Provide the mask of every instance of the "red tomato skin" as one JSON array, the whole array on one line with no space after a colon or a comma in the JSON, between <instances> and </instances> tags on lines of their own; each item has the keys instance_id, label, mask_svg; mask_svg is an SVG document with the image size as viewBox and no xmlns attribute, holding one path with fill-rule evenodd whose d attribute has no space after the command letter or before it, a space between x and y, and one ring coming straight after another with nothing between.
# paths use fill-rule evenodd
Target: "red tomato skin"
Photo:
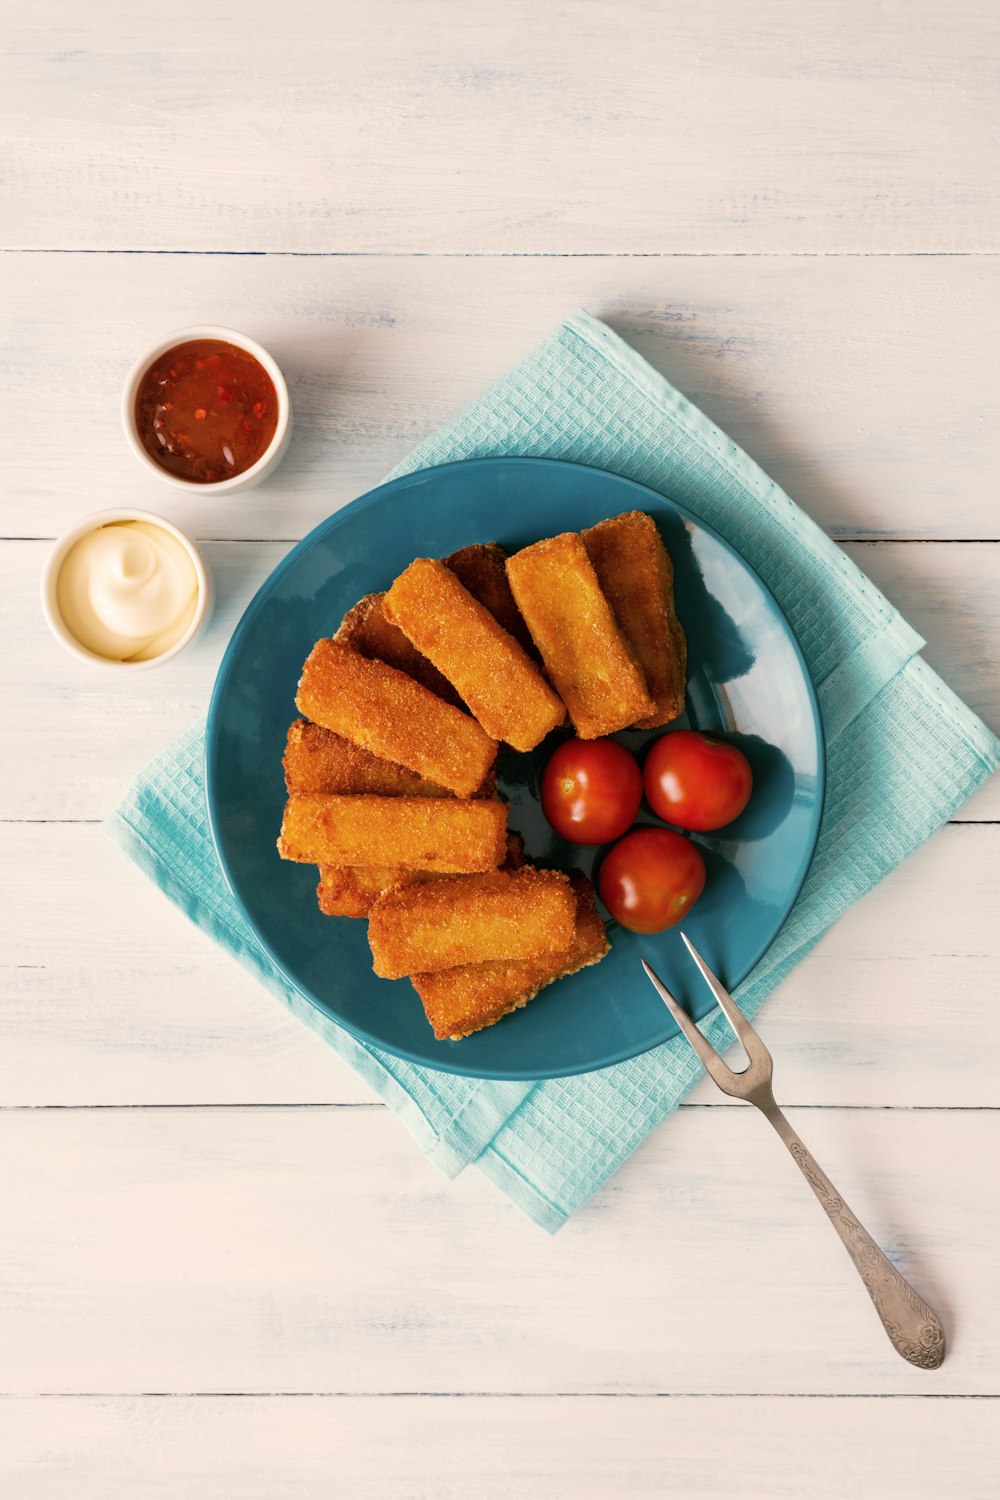
<instances>
[{"instance_id":1,"label":"red tomato skin","mask_svg":"<svg viewBox=\"0 0 1000 1500\"><path fill-rule=\"evenodd\" d=\"M689 840L669 829L643 827L634 830L613 847L602 864L598 880L598 889L602 901L610 913L622 926L639 933L648 934L664 931L684 918L701 895L705 884L705 867L701 852Z\"/></svg>"},{"instance_id":2,"label":"red tomato skin","mask_svg":"<svg viewBox=\"0 0 1000 1500\"><path fill-rule=\"evenodd\" d=\"M636 760L625 747L610 739L583 740L571 739L562 744L551 756L543 771L540 785L542 809L547 820L557 833L571 842L591 845L607 843L621 836L632 825L642 800L642 775Z\"/></svg>"},{"instance_id":3,"label":"red tomato skin","mask_svg":"<svg viewBox=\"0 0 1000 1500\"><path fill-rule=\"evenodd\" d=\"M752 792L753 778L749 763L741 750L723 740L691 730L677 730L660 737L650 748L643 769L644 793L652 810L665 821L691 831L707 832L723 827L735 820L745 808Z\"/></svg>"}]
</instances>

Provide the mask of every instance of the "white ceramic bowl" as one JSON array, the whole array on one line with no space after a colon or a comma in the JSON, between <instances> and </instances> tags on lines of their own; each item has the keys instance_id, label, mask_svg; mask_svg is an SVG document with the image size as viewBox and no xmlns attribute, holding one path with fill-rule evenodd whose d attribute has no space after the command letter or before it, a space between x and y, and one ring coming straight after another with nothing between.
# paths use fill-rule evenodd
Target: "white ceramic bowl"
<instances>
[{"instance_id":1,"label":"white ceramic bowl","mask_svg":"<svg viewBox=\"0 0 1000 1500\"><path fill-rule=\"evenodd\" d=\"M195 544L175 524L161 516L142 510L114 509L91 514L58 541L48 558L41 578L41 603L44 616L53 634L69 653L84 661L113 669L118 672L133 672L161 665L176 656L201 634L211 617L214 605L214 583L212 575ZM175 538L188 554L195 571L198 593L194 615L185 634L163 653L150 659L137 661L119 661L96 654L83 646L67 627L59 607L58 596L58 580L63 563L70 550L80 538L108 524L127 521L143 521L161 528Z\"/></svg>"},{"instance_id":2,"label":"white ceramic bowl","mask_svg":"<svg viewBox=\"0 0 1000 1500\"><path fill-rule=\"evenodd\" d=\"M200 491L214 495L248 489L256 485L274 470L285 453L291 434L291 410L287 386L280 368L267 350L250 338L231 329L213 325L198 325L177 330L153 344L136 360L126 380L122 396L122 421L129 446L144 467L176 490ZM176 476L163 467L147 452L138 435L135 412L136 397L142 377L156 360L176 345L198 340L215 340L230 343L244 350L259 362L272 380L278 400L277 425L271 443L255 464L238 475L213 482L193 481Z\"/></svg>"}]
</instances>

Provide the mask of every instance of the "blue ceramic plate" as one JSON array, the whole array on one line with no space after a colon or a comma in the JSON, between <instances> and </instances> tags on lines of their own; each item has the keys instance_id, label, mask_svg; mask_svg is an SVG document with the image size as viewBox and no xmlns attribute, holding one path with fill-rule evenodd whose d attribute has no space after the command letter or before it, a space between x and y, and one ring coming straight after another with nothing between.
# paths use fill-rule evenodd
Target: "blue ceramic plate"
<instances>
[{"instance_id":1,"label":"blue ceramic plate","mask_svg":"<svg viewBox=\"0 0 1000 1500\"><path fill-rule=\"evenodd\" d=\"M257 937L288 980L321 1010L371 1044L430 1067L480 1077L528 1079L569 1075L604 1067L653 1047L675 1034L675 1026L640 969L642 954L699 1016L710 1007L676 932L640 937L609 923L612 952L603 962L543 991L526 1009L459 1043L436 1042L409 981L382 981L372 974L365 921L324 917L316 907L316 869L279 860L275 846L285 798L281 760L301 666L316 639L334 633L343 615L362 595L386 588L415 556L441 557L469 543L496 540L512 551L545 536L586 527L625 510L640 509L655 517L675 566L678 612L690 645L686 724L724 733L743 748L754 768L755 792L742 818L718 835L697 836L709 868L706 891L684 924L687 933L730 988L766 953L801 887L815 845L823 802L824 760L818 708L797 642L774 599L741 557L719 536L655 492L603 471L545 459L482 459L430 469L389 483L337 512L294 548L263 585L238 625L218 674L207 725L207 802L218 854L233 894ZM558 739L554 734L531 756L507 752L500 766L500 792L510 801L510 825L522 833L534 863L594 873L601 851L559 840L541 816L537 798L539 772ZM619 736L640 753L655 732ZM645 807L639 821L656 821Z\"/></svg>"}]
</instances>

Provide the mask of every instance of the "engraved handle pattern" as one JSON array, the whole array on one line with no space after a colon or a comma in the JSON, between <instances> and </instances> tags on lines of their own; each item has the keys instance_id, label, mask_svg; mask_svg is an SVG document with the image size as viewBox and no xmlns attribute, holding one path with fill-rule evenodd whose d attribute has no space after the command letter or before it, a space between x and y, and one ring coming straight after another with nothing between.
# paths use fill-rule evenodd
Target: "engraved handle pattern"
<instances>
[{"instance_id":1,"label":"engraved handle pattern","mask_svg":"<svg viewBox=\"0 0 1000 1500\"><path fill-rule=\"evenodd\" d=\"M927 1370L937 1369L945 1358L945 1342L942 1326L932 1310L896 1270L850 1210L809 1152L782 1118L788 1132L779 1130L790 1151L836 1229L858 1271L887 1334L899 1354L911 1364Z\"/></svg>"},{"instance_id":2,"label":"engraved handle pattern","mask_svg":"<svg viewBox=\"0 0 1000 1500\"><path fill-rule=\"evenodd\" d=\"M886 1332L898 1354L913 1365L926 1370L935 1370L943 1363L946 1351L944 1332L938 1317L893 1266L847 1205L795 1132L775 1102L768 1083L754 1090L748 1097L765 1116L783 1141L819 1200L857 1269Z\"/></svg>"}]
</instances>

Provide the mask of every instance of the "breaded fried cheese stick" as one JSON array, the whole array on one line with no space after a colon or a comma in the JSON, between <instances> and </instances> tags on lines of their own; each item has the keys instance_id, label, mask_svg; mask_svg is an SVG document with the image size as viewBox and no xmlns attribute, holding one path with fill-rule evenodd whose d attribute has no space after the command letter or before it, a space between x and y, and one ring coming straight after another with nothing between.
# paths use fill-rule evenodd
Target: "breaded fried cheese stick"
<instances>
[{"instance_id":1,"label":"breaded fried cheese stick","mask_svg":"<svg viewBox=\"0 0 1000 1500\"><path fill-rule=\"evenodd\" d=\"M686 639L675 610L672 564L652 517L635 511L612 517L582 532L582 539L601 586L612 607L618 623L643 670L656 711L635 721L635 727L646 729L666 724L679 716L684 708L686 677Z\"/></svg>"},{"instance_id":2,"label":"breaded fried cheese stick","mask_svg":"<svg viewBox=\"0 0 1000 1500\"><path fill-rule=\"evenodd\" d=\"M393 796L452 797L450 791L395 762L384 760L365 749L318 725L299 719L290 725L283 762L287 792L322 792L332 794L364 794Z\"/></svg>"},{"instance_id":3,"label":"breaded fried cheese stick","mask_svg":"<svg viewBox=\"0 0 1000 1500\"><path fill-rule=\"evenodd\" d=\"M365 596L348 611L333 638L367 658L381 660L403 672L440 697L458 707L462 707L461 700L450 684L416 649L401 631L386 619L382 608L384 593L374 593Z\"/></svg>"},{"instance_id":4,"label":"breaded fried cheese stick","mask_svg":"<svg viewBox=\"0 0 1000 1500\"><path fill-rule=\"evenodd\" d=\"M513 594L542 656L546 668L569 713L579 738L590 739L616 732L655 712L642 674L620 630L579 535L566 533L531 545L509 558L506 567Z\"/></svg>"},{"instance_id":5,"label":"breaded fried cheese stick","mask_svg":"<svg viewBox=\"0 0 1000 1500\"><path fill-rule=\"evenodd\" d=\"M429 559L417 559L397 578L383 599L384 613L455 687L470 710L492 739L504 741L519 751L529 751L565 719L565 706L515 639L503 629L488 609L470 594L445 564Z\"/></svg>"},{"instance_id":6,"label":"breaded fried cheese stick","mask_svg":"<svg viewBox=\"0 0 1000 1500\"><path fill-rule=\"evenodd\" d=\"M501 546L495 542L469 545L444 558L444 565L452 571L469 593L487 608L503 629L512 635L532 659L538 659L537 650L513 597L507 577L505 563L507 554Z\"/></svg>"},{"instance_id":7,"label":"breaded fried cheese stick","mask_svg":"<svg viewBox=\"0 0 1000 1500\"><path fill-rule=\"evenodd\" d=\"M473 718L447 703L400 671L377 659L368 660L335 640L318 640L304 665L295 706L310 719L380 757L398 763L463 797L471 797L482 785L497 753L497 744Z\"/></svg>"},{"instance_id":8,"label":"breaded fried cheese stick","mask_svg":"<svg viewBox=\"0 0 1000 1500\"><path fill-rule=\"evenodd\" d=\"M442 971L412 975L410 979L420 998L436 1039L457 1041L492 1024L532 1000L542 988L585 967L598 963L610 951L604 925L597 911L591 882L581 875L570 876L576 903L576 920L572 942L567 952L520 961L498 961L469 964Z\"/></svg>"},{"instance_id":9,"label":"breaded fried cheese stick","mask_svg":"<svg viewBox=\"0 0 1000 1500\"><path fill-rule=\"evenodd\" d=\"M507 805L501 801L430 798L326 795L315 793L295 793L287 800L278 847L280 857L299 862L338 866L396 866L447 873L494 871L505 857Z\"/></svg>"},{"instance_id":10,"label":"breaded fried cheese stick","mask_svg":"<svg viewBox=\"0 0 1000 1500\"><path fill-rule=\"evenodd\" d=\"M394 867L338 867L320 866L320 881L316 891L319 908L325 915L358 918L367 917L376 901L386 891L431 880L451 878L431 872Z\"/></svg>"},{"instance_id":11,"label":"breaded fried cheese stick","mask_svg":"<svg viewBox=\"0 0 1000 1500\"><path fill-rule=\"evenodd\" d=\"M521 959L566 951L572 942L576 905L566 874L527 867L515 872L460 876L387 891L371 908L368 934L375 974L392 979L496 958Z\"/></svg>"},{"instance_id":12,"label":"breaded fried cheese stick","mask_svg":"<svg viewBox=\"0 0 1000 1500\"><path fill-rule=\"evenodd\" d=\"M432 872L393 867L343 867L321 866L317 897L319 908L325 915L358 918L367 916L375 902L384 891L429 880L449 878ZM524 863L524 845L520 835L508 831L506 857L501 868L505 870L519 869Z\"/></svg>"}]
</instances>

